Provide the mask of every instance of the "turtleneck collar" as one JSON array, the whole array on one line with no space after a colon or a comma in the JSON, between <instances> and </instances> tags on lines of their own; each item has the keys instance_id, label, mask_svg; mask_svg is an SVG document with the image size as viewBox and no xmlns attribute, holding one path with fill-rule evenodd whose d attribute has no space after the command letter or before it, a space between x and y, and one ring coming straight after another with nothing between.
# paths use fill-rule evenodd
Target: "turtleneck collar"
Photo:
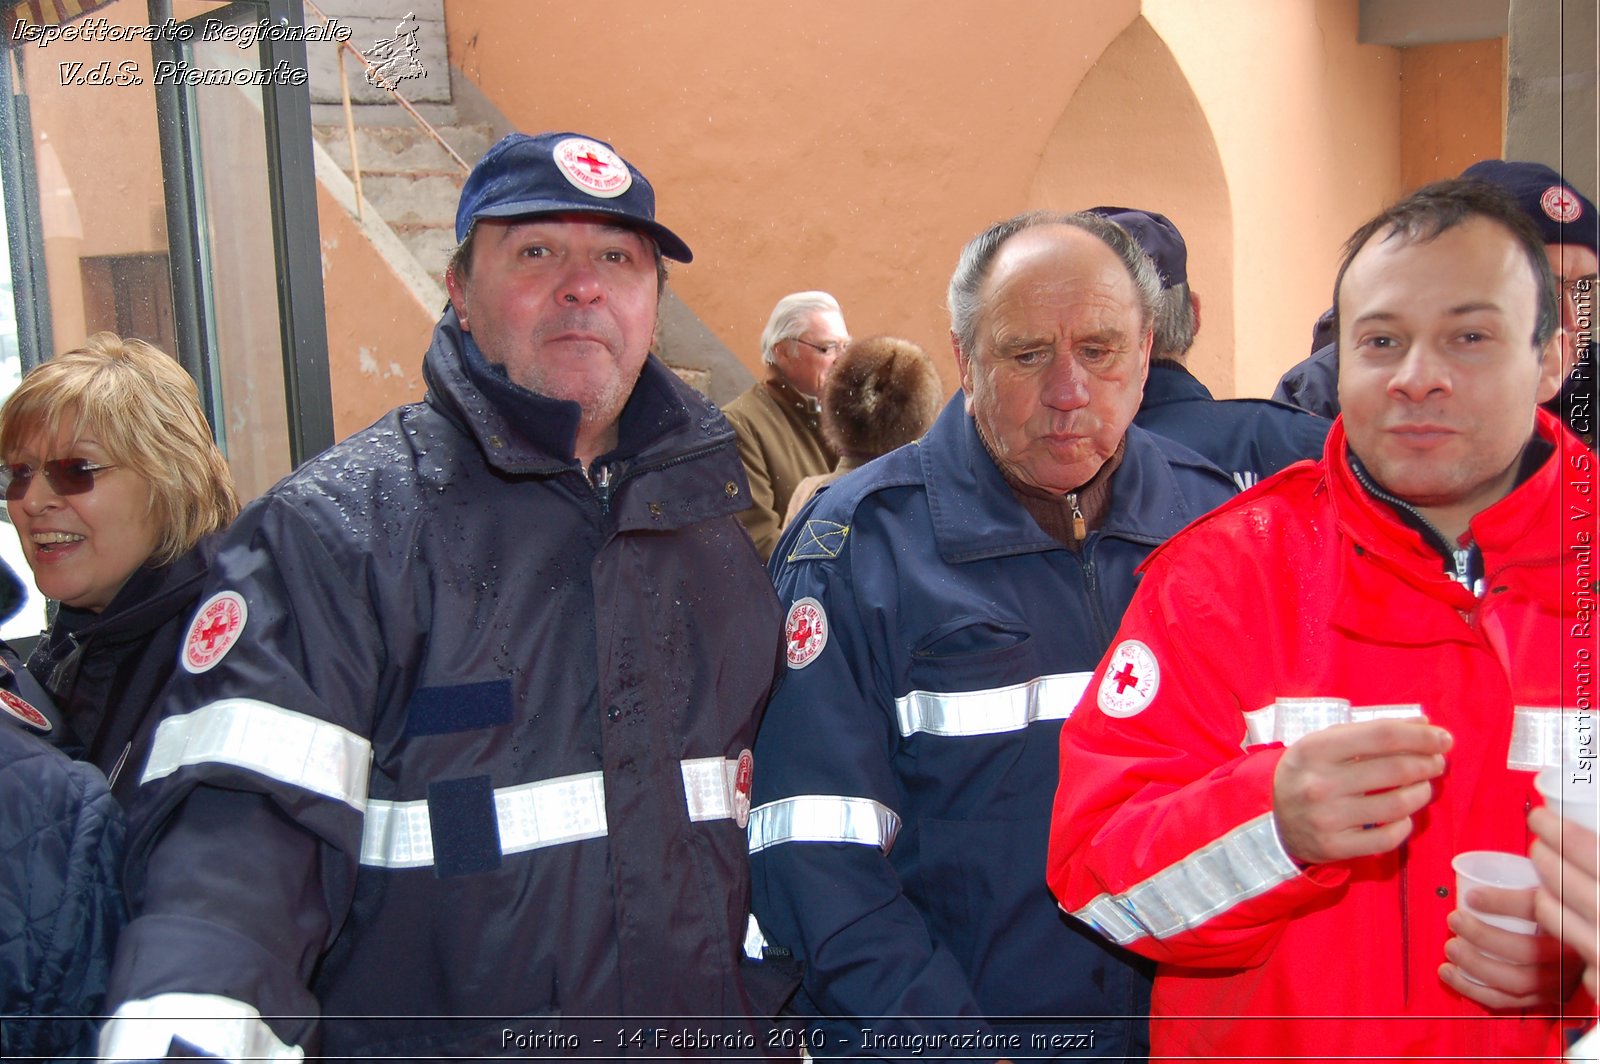
<instances>
[{"instance_id":1,"label":"turtleneck collar","mask_svg":"<svg viewBox=\"0 0 1600 1064\"><path fill-rule=\"evenodd\" d=\"M1048 535L1073 551L1079 549L1089 533L1102 525L1111 507L1111 479L1124 457L1126 442L1125 436L1091 479L1073 491L1056 493L1022 483L1013 478L999 462L995 463L1003 479L1018 501ZM977 435L987 451L989 446L980 431Z\"/></svg>"}]
</instances>

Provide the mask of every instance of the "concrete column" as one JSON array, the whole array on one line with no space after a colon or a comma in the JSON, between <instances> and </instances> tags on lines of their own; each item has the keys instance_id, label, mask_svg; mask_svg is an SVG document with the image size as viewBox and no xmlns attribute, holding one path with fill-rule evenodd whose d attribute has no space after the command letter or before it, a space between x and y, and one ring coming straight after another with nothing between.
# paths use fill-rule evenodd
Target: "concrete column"
<instances>
[{"instance_id":1,"label":"concrete column","mask_svg":"<svg viewBox=\"0 0 1600 1064\"><path fill-rule=\"evenodd\" d=\"M1542 162L1553 167L1592 200L1597 199L1597 83L1600 79L1600 27L1596 27L1600 8L1594 0L1510 0L1508 32L1506 158Z\"/></svg>"}]
</instances>

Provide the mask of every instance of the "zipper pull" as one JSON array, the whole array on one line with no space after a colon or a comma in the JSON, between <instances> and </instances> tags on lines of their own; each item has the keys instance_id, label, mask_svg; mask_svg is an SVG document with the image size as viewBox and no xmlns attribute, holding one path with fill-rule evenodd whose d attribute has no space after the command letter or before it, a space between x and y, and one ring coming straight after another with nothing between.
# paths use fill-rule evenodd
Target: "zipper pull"
<instances>
[{"instance_id":1,"label":"zipper pull","mask_svg":"<svg viewBox=\"0 0 1600 1064\"><path fill-rule=\"evenodd\" d=\"M1086 521L1078 503L1078 497L1076 492L1069 492L1066 496L1072 515L1072 528L1074 541L1081 543L1086 539Z\"/></svg>"},{"instance_id":2,"label":"zipper pull","mask_svg":"<svg viewBox=\"0 0 1600 1064\"><path fill-rule=\"evenodd\" d=\"M601 506L602 515L609 514L612 474L611 468L607 465L595 466L592 483Z\"/></svg>"}]
</instances>

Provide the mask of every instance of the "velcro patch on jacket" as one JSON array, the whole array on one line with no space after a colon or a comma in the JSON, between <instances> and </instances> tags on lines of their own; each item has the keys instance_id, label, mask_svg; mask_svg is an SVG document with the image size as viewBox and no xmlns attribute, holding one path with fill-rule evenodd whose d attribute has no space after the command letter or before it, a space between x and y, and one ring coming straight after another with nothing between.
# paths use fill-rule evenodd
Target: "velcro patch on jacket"
<instances>
[{"instance_id":1,"label":"velcro patch on jacket","mask_svg":"<svg viewBox=\"0 0 1600 1064\"><path fill-rule=\"evenodd\" d=\"M412 737L447 734L508 724L513 720L513 700L511 683L508 678L468 684L419 688L413 692L407 706L406 737Z\"/></svg>"},{"instance_id":2,"label":"velcro patch on jacket","mask_svg":"<svg viewBox=\"0 0 1600 1064\"><path fill-rule=\"evenodd\" d=\"M502 855L493 784L489 775L434 782L428 786L427 800L433 846L435 874L440 879L492 871L501 867Z\"/></svg>"},{"instance_id":3,"label":"velcro patch on jacket","mask_svg":"<svg viewBox=\"0 0 1600 1064\"><path fill-rule=\"evenodd\" d=\"M817 559L834 559L840 554L849 531L849 526L826 520L811 519L807 520L786 560L790 562Z\"/></svg>"}]
</instances>

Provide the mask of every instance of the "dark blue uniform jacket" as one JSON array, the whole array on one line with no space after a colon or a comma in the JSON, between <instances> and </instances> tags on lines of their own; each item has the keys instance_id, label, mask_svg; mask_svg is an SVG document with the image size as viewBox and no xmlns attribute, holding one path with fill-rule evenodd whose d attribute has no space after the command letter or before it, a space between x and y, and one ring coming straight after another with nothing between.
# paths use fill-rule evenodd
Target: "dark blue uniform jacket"
<instances>
[{"instance_id":1,"label":"dark blue uniform jacket","mask_svg":"<svg viewBox=\"0 0 1600 1064\"><path fill-rule=\"evenodd\" d=\"M1242 490L1299 460L1320 458L1331 421L1279 402L1253 399L1216 400L1201 382L1175 361L1154 360L1134 424L1184 444L1229 474Z\"/></svg>"},{"instance_id":2,"label":"dark blue uniform jacket","mask_svg":"<svg viewBox=\"0 0 1600 1064\"><path fill-rule=\"evenodd\" d=\"M753 1016L771 1012L744 966L749 877L735 789L741 752L751 745L780 654L778 609L754 548L733 515L748 500L732 433L720 412L651 358L621 415L618 447L586 470L571 456L577 406L516 390L445 313L425 362L427 401L402 407L301 468L244 512L221 541L199 617L208 620L200 668L183 667L167 691L135 811L128 880L137 907L114 972L104 1050L131 1057L161 1055L171 1036L232 1059L296 1051L419 1059L471 1055L615 1057L722 1051L628 1035L657 1021L707 1035L765 1034ZM216 630L243 619L220 658ZM193 1016L230 1021L204 1029Z\"/></svg>"},{"instance_id":3,"label":"dark blue uniform jacket","mask_svg":"<svg viewBox=\"0 0 1600 1064\"><path fill-rule=\"evenodd\" d=\"M816 1014L812 1055L1080 1058L1144 1053L1149 967L1061 914L1044 882L1049 819L1057 783L1058 733L1106 648L1136 585L1135 568L1156 545L1233 493L1228 479L1186 448L1131 426L1106 520L1077 553L1045 534L1019 503L983 447L958 393L925 438L851 473L820 495L784 537L769 564L787 614L788 671L771 705L756 751L756 808L750 823L756 914L769 941L794 950L807 965L802 1005ZM1020 1050L965 1040L998 1032L1021 1036Z\"/></svg>"}]
</instances>

